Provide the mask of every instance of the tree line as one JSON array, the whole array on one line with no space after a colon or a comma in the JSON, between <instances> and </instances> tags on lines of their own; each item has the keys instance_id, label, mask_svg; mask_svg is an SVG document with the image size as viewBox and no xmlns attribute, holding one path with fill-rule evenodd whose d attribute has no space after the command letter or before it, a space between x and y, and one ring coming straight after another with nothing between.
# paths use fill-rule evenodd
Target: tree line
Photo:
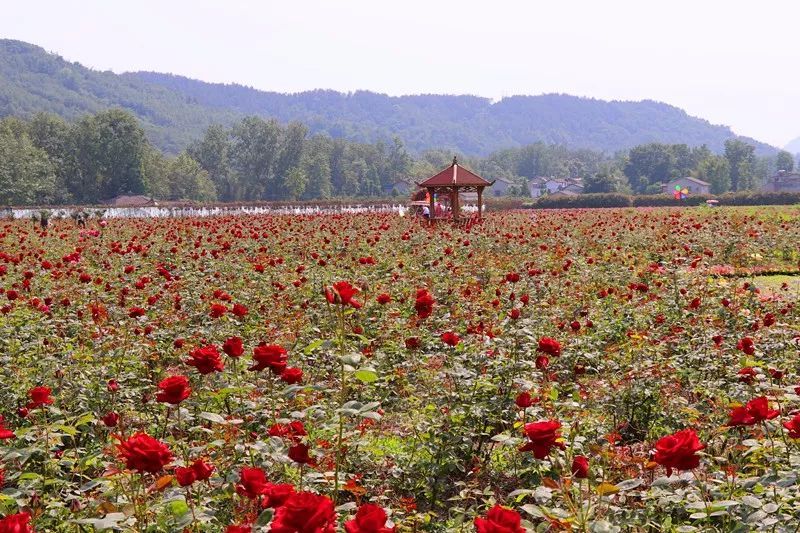
<instances>
[{"instance_id":1,"label":"tree line","mask_svg":"<svg viewBox=\"0 0 800 533\"><path fill-rule=\"evenodd\" d=\"M448 165L455 154L447 149L429 150L413 157L398 137L391 142L359 143L310 132L305 125L295 122L285 124L253 116L242 119L231 127L212 125L180 154L167 156L150 143L138 119L128 111L113 109L85 116L70 124L53 114L39 113L28 119L9 117L0 120L0 205L100 204L120 194L145 194L163 200L224 201L286 201L323 199L335 197L374 197L405 194L394 185L422 180ZM758 189L762 178L780 169L793 171L794 157L784 151L770 157L756 157L755 147L739 139L727 140L723 154L715 154L705 146L651 143L609 156L601 152L540 143L498 151L484 158L458 157L463 164L488 178L510 181L509 194L526 196L529 178L544 176L583 178L586 192L619 192L641 194L660 192L660 185L676 177L691 175L709 182L713 193Z\"/></svg>"}]
</instances>

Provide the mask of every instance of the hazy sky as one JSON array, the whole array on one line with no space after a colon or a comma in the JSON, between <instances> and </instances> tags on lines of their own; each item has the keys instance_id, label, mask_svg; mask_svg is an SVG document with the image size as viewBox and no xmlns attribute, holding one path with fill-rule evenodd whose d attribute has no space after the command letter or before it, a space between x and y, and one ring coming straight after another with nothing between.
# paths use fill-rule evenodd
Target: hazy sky
<instances>
[{"instance_id":1,"label":"hazy sky","mask_svg":"<svg viewBox=\"0 0 800 533\"><path fill-rule=\"evenodd\" d=\"M673 104L714 123L730 125L736 132L781 146L800 134L800 1L678 0L552 0L548 1L336 0L224 1L184 0L0 0L0 37L24 40L96 69L163 71L216 82L236 82L262 89L290 92L319 88L343 90L367 89L391 94L428 93L474 94L496 98L516 94L566 93L608 99L654 99Z\"/></svg>"}]
</instances>

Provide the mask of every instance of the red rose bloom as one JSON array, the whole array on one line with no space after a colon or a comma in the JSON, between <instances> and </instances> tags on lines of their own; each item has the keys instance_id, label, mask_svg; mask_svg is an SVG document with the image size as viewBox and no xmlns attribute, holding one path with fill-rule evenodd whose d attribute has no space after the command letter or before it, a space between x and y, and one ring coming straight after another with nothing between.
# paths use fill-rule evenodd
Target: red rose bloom
<instances>
[{"instance_id":1,"label":"red rose bloom","mask_svg":"<svg viewBox=\"0 0 800 533\"><path fill-rule=\"evenodd\" d=\"M418 349L420 347L421 343L420 339L416 337L410 337L404 340L404 342L407 349L412 350Z\"/></svg>"},{"instance_id":2,"label":"red rose bloom","mask_svg":"<svg viewBox=\"0 0 800 533\"><path fill-rule=\"evenodd\" d=\"M231 313L238 317L242 317L246 316L248 312L248 308L241 304L237 303L233 305L231 309Z\"/></svg>"},{"instance_id":3,"label":"red rose bloom","mask_svg":"<svg viewBox=\"0 0 800 533\"><path fill-rule=\"evenodd\" d=\"M750 367L744 367L738 372L739 380L747 384L752 384L754 379L757 374L754 368Z\"/></svg>"},{"instance_id":4,"label":"red rose bloom","mask_svg":"<svg viewBox=\"0 0 800 533\"><path fill-rule=\"evenodd\" d=\"M225 528L225 533L252 533L253 527L250 525L230 525Z\"/></svg>"},{"instance_id":5,"label":"red rose bloom","mask_svg":"<svg viewBox=\"0 0 800 533\"><path fill-rule=\"evenodd\" d=\"M103 423L108 427L115 427L118 423L119 419L119 415L115 412L112 411L103 416L102 419Z\"/></svg>"},{"instance_id":6,"label":"red rose bloom","mask_svg":"<svg viewBox=\"0 0 800 533\"><path fill-rule=\"evenodd\" d=\"M388 304L391 300L391 296L385 293L381 293L383 294L378 295L376 299L377 302L382 305Z\"/></svg>"},{"instance_id":7,"label":"red rose bloom","mask_svg":"<svg viewBox=\"0 0 800 533\"><path fill-rule=\"evenodd\" d=\"M737 348L743 352L748 355L754 355L755 351L754 340L750 337L744 337L737 342Z\"/></svg>"},{"instance_id":8,"label":"red rose bloom","mask_svg":"<svg viewBox=\"0 0 800 533\"><path fill-rule=\"evenodd\" d=\"M533 401L529 392L525 391L518 395L514 403L519 407L524 409L533 405Z\"/></svg>"},{"instance_id":9,"label":"red rose bloom","mask_svg":"<svg viewBox=\"0 0 800 533\"><path fill-rule=\"evenodd\" d=\"M433 296L425 289L419 289L416 294L415 309L419 318L425 319L431 315L433 310L433 306L435 302Z\"/></svg>"},{"instance_id":10,"label":"red rose bloom","mask_svg":"<svg viewBox=\"0 0 800 533\"><path fill-rule=\"evenodd\" d=\"M223 304L215 303L210 306L209 316L212 318L219 318L226 314L228 310Z\"/></svg>"},{"instance_id":11,"label":"red rose bloom","mask_svg":"<svg viewBox=\"0 0 800 533\"><path fill-rule=\"evenodd\" d=\"M264 496L262 500L262 507L277 508L284 504L289 497L295 493L294 485L288 484L277 484L267 483L264 490Z\"/></svg>"},{"instance_id":12,"label":"red rose bloom","mask_svg":"<svg viewBox=\"0 0 800 533\"><path fill-rule=\"evenodd\" d=\"M31 400L26 406L29 409L34 409L45 405L49 405L53 403L53 400L50 395L52 391L49 387L41 386L32 388L27 392Z\"/></svg>"},{"instance_id":13,"label":"red rose bloom","mask_svg":"<svg viewBox=\"0 0 800 533\"><path fill-rule=\"evenodd\" d=\"M345 522L344 525L346 533L394 533L397 527L386 527L386 523L388 517L384 509L379 506L374 504L366 503L359 507L354 519Z\"/></svg>"},{"instance_id":14,"label":"red rose bloom","mask_svg":"<svg viewBox=\"0 0 800 533\"><path fill-rule=\"evenodd\" d=\"M316 494L309 492L298 492L289 497L284 504L276 510L270 529L271 533L334 533L336 526L336 516L333 501L326 496Z\"/></svg>"},{"instance_id":15,"label":"red rose bloom","mask_svg":"<svg viewBox=\"0 0 800 533\"><path fill-rule=\"evenodd\" d=\"M664 437L658 440L655 445L656 452L653 460L667 469L667 475L671 475L672 469L685 470L690 470L699 466L700 457L695 454L706 447L699 440L694 430L690 429L686 429Z\"/></svg>"},{"instance_id":16,"label":"red rose bloom","mask_svg":"<svg viewBox=\"0 0 800 533\"><path fill-rule=\"evenodd\" d=\"M460 337L454 332L449 331L441 334L441 340L446 344L450 346L454 347L458 345L460 341Z\"/></svg>"},{"instance_id":17,"label":"red rose bloom","mask_svg":"<svg viewBox=\"0 0 800 533\"><path fill-rule=\"evenodd\" d=\"M197 348L191 351L189 355L190 359L186 361L187 365L195 367L201 374L205 375L217 371L224 371L224 364L215 345L208 345L203 347Z\"/></svg>"},{"instance_id":18,"label":"red rose bloom","mask_svg":"<svg viewBox=\"0 0 800 533\"><path fill-rule=\"evenodd\" d=\"M361 303L355 300L355 295L359 292L359 289L353 286L348 282L344 281L340 281L333 284L333 286L325 289L325 295L328 302L332 304L334 303L359 309L362 305Z\"/></svg>"},{"instance_id":19,"label":"red rose bloom","mask_svg":"<svg viewBox=\"0 0 800 533\"><path fill-rule=\"evenodd\" d=\"M533 451L534 457L538 459L544 459L549 454L551 449L557 442L561 435L559 430L561 426L560 422L554 420L529 423L524 426L524 432L530 441L519 449L519 451Z\"/></svg>"},{"instance_id":20,"label":"red rose bloom","mask_svg":"<svg viewBox=\"0 0 800 533\"><path fill-rule=\"evenodd\" d=\"M280 379L288 384L296 384L302 382L303 372L300 368L292 367L291 368L287 368L280 374Z\"/></svg>"},{"instance_id":21,"label":"red rose bloom","mask_svg":"<svg viewBox=\"0 0 800 533\"><path fill-rule=\"evenodd\" d=\"M240 473L240 478L239 482L236 486L237 493L248 498L253 499L263 494L267 486L267 481L265 472L261 468L243 467Z\"/></svg>"},{"instance_id":22,"label":"red rose bloom","mask_svg":"<svg viewBox=\"0 0 800 533\"><path fill-rule=\"evenodd\" d=\"M555 339L548 337L542 337L538 342L538 351L548 354L552 356L556 357L560 356L561 352L561 346L559 342Z\"/></svg>"},{"instance_id":23,"label":"red rose bloom","mask_svg":"<svg viewBox=\"0 0 800 533\"><path fill-rule=\"evenodd\" d=\"M769 409L769 403L767 398L763 396L749 401L745 406L735 408L730 412L727 426L750 426L776 417L781 413L777 410L773 410Z\"/></svg>"},{"instance_id":24,"label":"red rose bloom","mask_svg":"<svg viewBox=\"0 0 800 533\"><path fill-rule=\"evenodd\" d=\"M224 341L222 348L224 353L231 357L236 358L240 357L244 352L244 348L242 339L237 336L232 337Z\"/></svg>"},{"instance_id":25,"label":"red rose bloom","mask_svg":"<svg viewBox=\"0 0 800 533\"><path fill-rule=\"evenodd\" d=\"M182 487L190 486L192 484L196 481L196 475L192 468L188 467L175 467L175 477L179 485Z\"/></svg>"},{"instance_id":26,"label":"red rose bloom","mask_svg":"<svg viewBox=\"0 0 800 533\"><path fill-rule=\"evenodd\" d=\"M487 514L485 518L476 517L474 521L477 533L525 533L525 529L521 525L521 517L516 511L502 507L496 504Z\"/></svg>"},{"instance_id":27,"label":"red rose bloom","mask_svg":"<svg viewBox=\"0 0 800 533\"><path fill-rule=\"evenodd\" d=\"M574 457L571 469L572 475L576 478L580 479L584 479L588 477L589 469L589 461L585 456L579 455Z\"/></svg>"},{"instance_id":28,"label":"red rose bloom","mask_svg":"<svg viewBox=\"0 0 800 533\"><path fill-rule=\"evenodd\" d=\"M0 417L0 440L3 440L15 438L15 433L7 428L5 427L4 418L1 414Z\"/></svg>"},{"instance_id":29,"label":"red rose bloom","mask_svg":"<svg viewBox=\"0 0 800 533\"><path fill-rule=\"evenodd\" d=\"M783 422L783 426L788 430L788 434L790 438L796 439L800 438L800 413L788 421Z\"/></svg>"},{"instance_id":30,"label":"red rose bloom","mask_svg":"<svg viewBox=\"0 0 800 533\"><path fill-rule=\"evenodd\" d=\"M173 405L177 405L190 396L192 390L189 384L189 380L184 376L179 375L166 378L157 385L160 391L156 396L156 401L163 403L168 403Z\"/></svg>"},{"instance_id":31,"label":"red rose bloom","mask_svg":"<svg viewBox=\"0 0 800 533\"><path fill-rule=\"evenodd\" d=\"M145 472L154 473L160 472L166 465L172 461L173 455L167 445L142 432L138 432L126 440L121 440L117 447L125 463L127 468L137 471L141 473Z\"/></svg>"},{"instance_id":32,"label":"red rose bloom","mask_svg":"<svg viewBox=\"0 0 800 533\"><path fill-rule=\"evenodd\" d=\"M215 469L213 465L207 463L202 459L198 459L193 462L191 466L197 480L200 481L204 481L210 478Z\"/></svg>"},{"instance_id":33,"label":"red rose bloom","mask_svg":"<svg viewBox=\"0 0 800 533\"><path fill-rule=\"evenodd\" d=\"M286 369L287 363L287 352L282 346L276 345L268 345L262 342L253 350L253 358L256 362L248 369L252 371L260 371L269 367L274 374L280 375Z\"/></svg>"},{"instance_id":34,"label":"red rose bloom","mask_svg":"<svg viewBox=\"0 0 800 533\"><path fill-rule=\"evenodd\" d=\"M289 448L288 453L289 458L293 461L299 464L312 464L313 460L309 454L309 448L306 444L299 443Z\"/></svg>"},{"instance_id":35,"label":"red rose bloom","mask_svg":"<svg viewBox=\"0 0 800 533\"><path fill-rule=\"evenodd\" d=\"M131 307L128 314L130 318L135 318L139 317L144 316L146 312L143 308L133 306L135 307Z\"/></svg>"},{"instance_id":36,"label":"red rose bloom","mask_svg":"<svg viewBox=\"0 0 800 533\"><path fill-rule=\"evenodd\" d=\"M30 523L31 516L26 512L16 514L8 515L4 518L0 519L0 533L36 533Z\"/></svg>"}]
</instances>

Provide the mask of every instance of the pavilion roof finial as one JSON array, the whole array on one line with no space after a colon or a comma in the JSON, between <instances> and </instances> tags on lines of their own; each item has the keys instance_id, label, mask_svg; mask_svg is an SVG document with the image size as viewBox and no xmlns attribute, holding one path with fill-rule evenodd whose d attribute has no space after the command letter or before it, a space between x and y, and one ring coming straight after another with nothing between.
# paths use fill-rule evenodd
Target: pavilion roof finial
<instances>
[{"instance_id":1,"label":"pavilion roof finial","mask_svg":"<svg viewBox=\"0 0 800 533\"><path fill-rule=\"evenodd\" d=\"M453 159L453 165L457 165L457 156L454 156Z\"/></svg>"}]
</instances>

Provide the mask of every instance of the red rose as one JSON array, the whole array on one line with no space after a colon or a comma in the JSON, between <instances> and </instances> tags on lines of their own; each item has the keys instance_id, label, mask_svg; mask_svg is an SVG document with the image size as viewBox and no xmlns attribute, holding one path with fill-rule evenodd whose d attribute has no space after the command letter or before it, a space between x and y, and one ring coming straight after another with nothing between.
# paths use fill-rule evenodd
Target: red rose
<instances>
[{"instance_id":1,"label":"red rose","mask_svg":"<svg viewBox=\"0 0 800 533\"><path fill-rule=\"evenodd\" d=\"M420 339L417 337L410 337L406 339L405 340L405 345L407 349L412 350L418 349L420 347L421 343Z\"/></svg>"},{"instance_id":2,"label":"red rose","mask_svg":"<svg viewBox=\"0 0 800 533\"><path fill-rule=\"evenodd\" d=\"M53 400L50 395L52 391L49 387L41 386L32 388L27 392L31 400L26 406L29 409L34 409L45 405L49 405L53 403Z\"/></svg>"},{"instance_id":3,"label":"red rose","mask_svg":"<svg viewBox=\"0 0 800 533\"><path fill-rule=\"evenodd\" d=\"M518 395L514 403L519 407L524 409L533 405L533 401L529 392L525 391Z\"/></svg>"},{"instance_id":4,"label":"red rose","mask_svg":"<svg viewBox=\"0 0 800 533\"><path fill-rule=\"evenodd\" d=\"M460 337L454 332L449 331L441 334L441 340L446 344L450 346L454 347L458 345L460 341Z\"/></svg>"},{"instance_id":5,"label":"red rose","mask_svg":"<svg viewBox=\"0 0 800 533\"><path fill-rule=\"evenodd\" d=\"M548 354L552 356L556 357L560 356L561 352L561 347L560 343L556 340L552 338L548 337L542 337L538 342L538 351Z\"/></svg>"},{"instance_id":6,"label":"red rose","mask_svg":"<svg viewBox=\"0 0 800 533\"><path fill-rule=\"evenodd\" d=\"M788 434L790 438L800 438L800 413L788 421L783 422L783 426L790 432Z\"/></svg>"},{"instance_id":7,"label":"red rose","mask_svg":"<svg viewBox=\"0 0 800 533\"><path fill-rule=\"evenodd\" d=\"M192 390L189 384L189 380L184 376L179 375L166 378L157 385L160 391L156 396L157 401L163 403L168 403L173 405L177 405L190 396Z\"/></svg>"},{"instance_id":8,"label":"red rose","mask_svg":"<svg viewBox=\"0 0 800 533\"><path fill-rule=\"evenodd\" d=\"M195 476L198 481L204 481L210 478L215 469L213 465L207 463L202 459L198 459L193 462L190 468L194 471Z\"/></svg>"},{"instance_id":9,"label":"red rose","mask_svg":"<svg viewBox=\"0 0 800 533\"><path fill-rule=\"evenodd\" d=\"M166 465L172 461L173 455L167 445L142 432L138 432L126 440L121 440L117 447L125 463L127 468L137 471L141 473L145 472L154 473L160 472Z\"/></svg>"},{"instance_id":10,"label":"red rose","mask_svg":"<svg viewBox=\"0 0 800 533\"><path fill-rule=\"evenodd\" d=\"M7 428L5 427L4 418L1 414L0 417L0 440L3 440L15 438L15 433Z\"/></svg>"},{"instance_id":11,"label":"red rose","mask_svg":"<svg viewBox=\"0 0 800 533\"><path fill-rule=\"evenodd\" d=\"M222 348L224 353L231 357L236 358L240 357L244 352L244 348L242 339L237 336L232 337L224 341Z\"/></svg>"},{"instance_id":12,"label":"red rose","mask_svg":"<svg viewBox=\"0 0 800 533\"><path fill-rule=\"evenodd\" d=\"M754 355L755 351L754 340L750 337L744 337L737 342L737 348L743 352L748 355Z\"/></svg>"},{"instance_id":13,"label":"red rose","mask_svg":"<svg viewBox=\"0 0 800 533\"><path fill-rule=\"evenodd\" d=\"M360 506L353 520L345 521L344 525L346 533L392 533L396 531L396 527L386 527L387 515L383 508L374 504L367 503Z\"/></svg>"},{"instance_id":14,"label":"red rose","mask_svg":"<svg viewBox=\"0 0 800 533\"><path fill-rule=\"evenodd\" d=\"M297 533L301 532L316 533L334 533L336 526L336 516L332 500L325 496L307 492L298 492L289 497L283 505L276 510L270 529L271 533Z\"/></svg>"},{"instance_id":15,"label":"red rose","mask_svg":"<svg viewBox=\"0 0 800 533\"><path fill-rule=\"evenodd\" d=\"M239 482L236 486L237 493L248 498L253 499L263 494L267 486L267 481L265 472L261 468L243 467L240 473L240 478Z\"/></svg>"},{"instance_id":16,"label":"red rose","mask_svg":"<svg viewBox=\"0 0 800 533\"><path fill-rule=\"evenodd\" d=\"M264 497L262 501L262 507L267 508L267 507L276 508L284 504L289 497L295 493L294 485L288 484L277 484L267 483L264 492Z\"/></svg>"},{"instance_id":17,"label":"red rose","mask_svg":"<svg viewBox=\"0 0 800 533\"><path fill-rule=\"evenodd\" d=\"M299 464L313 464L313 460L309 454L309 448L306 444L299 443L289 448L288 453L289 458L293 461Z\"/></svg>"},{"instance_id":18,"label":"red rose","mask_svg":"<svg viewBox=\"0 0 800 533\"><path fill-rule=\"evenodd\" d=\"M419 289L416 294L415 309L419 318L423 319L428 317L432 314L433 306L435 302L433 296L425 289Z\"/></svg>"},{"instance_id":19,"label":"red rose","mask_svg":"<svg viewBox=\"0 0 800 533\"><path fill-rule=\"evenodd\" d=\"M196 475L193 469L189 467L176 467L175 472L175 477L179 485L182 487L190 486L192 484L196 481Z\"/></svg>"},{"instance_id":20,"label":"red rose","mask_svg":"<svg viewBox=\"0 0 800 533\"><path fill-rule=\"evenodd\" d=\"M580 479L588 478L589 468L589 461L585 456L579 455L574 457L571 469L573 477Z\"/></svg>"},{"instance_id":21,"label":"red rose","mask_svg":"<svg viewBox=\"0 0 800 533\"><path fill-rule=\"evenodd\" d=\"M680 470L690 470L699 466L700 458L695 453L706 448L699 440L694 430L690 429L686 429L664 437L658 440L655 445L656 452L653 461L667 468L667 475L671 475L673 468Z\"/></svg>"},{"instance_id":22,"label":"red rose","mask_svg":"<svg viewBox=\"0 0 800 533\"><path fill-rule=\"evenodd\" d=\"M548 368L549 366L550 361L548 357L543 355L540 355L536 357L535 361L535 365L537 369L544 370Z\"/></svg>"},{"instance_id":23,"label":"red rose","mask_svg":"<svg viewBox=\"0 0 800 533\"><path fill-rule=\"evenodd\" d=\"M757 374L754 368L750 367L744 367L738 372L739 380L747 384L752 384L754 379Z\"/></svg>"},{"instance_id":24,"label":"red rose","mask_svg":"<svg viewBox=\"0 0 800 533\"><path fill-rule=\"evenodd\" d=\"M128 314L130 318L135 318L139 317L144 316L146 312L143 308L133 306L135 307L131 307Z\"/></svg>"},{"instance_id":25,"label":"red rose","mask_svg":"<svg viewBox=\"0 0 800 533\"><path fill-rule=\"evenodd\" d=\"M729 415L729 420L726 425L731 427L736 426L750 426L776 417L781 413L777 410L770 410L768 399L763 396L750 401L744 406L734 408Z\"/></svg>"},{"instance_id":26,"label":"red rose","mask_svg":"<svg viewBox=\"0 0 800 533\"><path fill-rule=\"evenodd\" d=\"M516 511L502 507L496 504L487 514L485 518L476 517L474 521L477 533L525 533L525 529L521 525L521 517Z\"/></svg>"},{"instance_id":27,"label":"red rose","mask_svg":"<svg viewBox=\"0 0 800 533\"><path fill-rule=\"evenodd\" d=\"M103 423L108 427L115 427L118 423L119 419L119 415L115 412L112 411L103 416L102 419Z\"/></svg>"},{"instance_id":28,"label":"red rose","mask_svg":"<svg viewBox=\"0 0 800 533\"><path fill-rule=\"evenodd\" d=\"M238 317L242 317L246 316L248 312L248 308L241 304L237 303L233 305L231 309L231 313Z\"/></svg>"},{"instance_id":29,"label":"red rose","mask_svg":"<svg viewBox=\"0 0 800 533\"><path fill-rule=\"evenodd\" d=\"M207 346L196 348L189 353L190 360L185 361L187 365L195 367L201 374L205 375L217 371L224 371L224 364L215 345L207 345Z\"/></svg>"},{"instance_id":30,"label":"red rose","mask_svg":"<svg viewBox=\"0 0 800 533\"><path fill-rule=\"evenodd\" d=\"M549 454L551 449L557 442L561 435L559 430L561 426L560 422L554 420L529 423L524 426L524 432L530 441L518 450L521 451L533 451L535 459L544 459Z\"/></svg>"},{"instance_id":31,"label":"red rose","mask_svg":"<svg viewBox=\"0 0 800 533\"><path fill-rule=\"evenodd\" d=\"M250 525L230 525L225 528L225 533L252 533L253 527Z\"/></svg>"},{"instance_id":32,"label":"red rose","mask_svg":"<svg viewBox=\"0 0 800 533\"><path fill-rule=\"evenodd\" d=\"M8 515L4 518L0 519L0 533L35 533L33 527L29 524L31 517L26 511L18 514Z\"/></svg>"},{"instance_id":33,"label":"red rose","mask_svg":"<svg viewBox=\"0 0 800 533\"><path fill-rule=\"evenodd\" d=\"M356 301L354 297L360 290L349 283L345 281L340 281L333 284L333 286L325 289L325 294L326 298L329 303L336 303L345 306L349 305L357 310L362 306L360 302Z\"/></svg>"},{"instance_id":34,"label":"red rose","mask_svg":"<svg viewBox=\"0 0 800 533\"><path fill-rule=\"evenodd\" d=\"M514 308L510 311L509 316L512 320L516 320L520 318L521 314L520 309L518 308Z\"/></svg>"},{"instance_id":35,"label":"red rose","mask_svg":"<svg viewBox=\"0 0 800 533\"><path fill-rule=\"evenodd\" d=\"M219 318L226 314L228 310L223 304L215 303L210 306L209 316L212 318Z\"/></svg>"},{"instance_id":36,"label":"red rose","mask_svg":"<svg viewBox=\"0 0 800 533\"><path fill-rule=\"evenodd\" d=\"M254 348L253 357L255 364L248 368L252 371L259 371L269 367L274 374L280 375L286 369L287 363L287 353L285 349L278 345L269 345L262 343Z\"/></svg>"},{"instance_id":37,"label":"red rose","mask_svg":"<svg viewBox=\"0 0 800 533\"><path fill-rule=\"evenodd\" d=\"M382 305L388 304L391 300L391 296L385 293L381 293L383 294L378 295L376 299L377 302Z\"/></svg>"},{"instance_id":38,"label":"red rose","mask_svg":"<svg viewBox=\"0 0 800 533\"><path fill-rule=\"evenodd\" d=\"M291 368L287 368L281 373L280 378L283 381L289 384L296 384L302 382L303 372L300 368L292 367Z\"/></svg>"}]
</instances>

